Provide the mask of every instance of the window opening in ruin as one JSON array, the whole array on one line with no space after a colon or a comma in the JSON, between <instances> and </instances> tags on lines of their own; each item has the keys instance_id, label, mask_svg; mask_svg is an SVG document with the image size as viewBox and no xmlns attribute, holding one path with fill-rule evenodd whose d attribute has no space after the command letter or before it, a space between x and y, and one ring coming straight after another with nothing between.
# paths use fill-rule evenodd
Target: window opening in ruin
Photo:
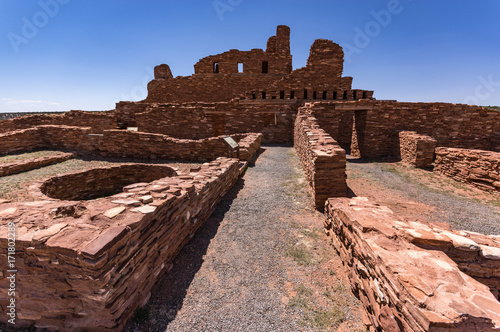
<instances>
[{"instance_id":1,"label":"window opening in ruin","mask_svg":"<svg viewBox=\"0 0 500 332\"><path fill-rule=\"evenodd\" d=\"M295 91L291 91L290 94L290 99L294 99L295 97Z\"/></svg>"},{"instance_id":2,"label":"window opening in ruin","mask_svg":"<svg viewBox=\"0 0 500 332\"><path fill-rule=\"evenodd\" d=\"M264 90L262 93L262 99L266 99L266 93Z\"/></svg>"},{"instance_id":3,"label":"window opening in ruin","mask_svg":"<svg viewBox=\"0 0 500 332\"><path fill-rule=\"evenodd\" d=\"M367 99L367 92L365 91L364 90L362 98L365 99Z\"/></svg>"},{"instance_id":4,"label":"window opening in ruin","mask_svg":"<svg viewBox=\"0 0 500 332\"><path fill-rule=\"evenodd\" d=\"M238 73L243 73L243 63L238 63Z\"/></svg>"},{"instance_id":5,"label":"window opening in ruin","mask_svg":"<svg viewBox=\"0 0 500 332\"><path fill-rule=\"evenodd\" d=\"M317 99L317 93L315 90L313 93L313 99Z\"/></svg>"},{"instance_id":6,"label":"window opening in ruin","mask_svg":"<svg viewBox=\"0 0 500 332\"><path fill-rule=\"evenodd\" d=\"M336 100L337 98L337 91L334 91L333 94L333 99Z\"/></svg>"},{"instance_id":7,"label":"window opening in ruin","mask_svg":"<svg viewBox=\"0 0 500 332\"><path fill-rule=\"evenodd\" d=\"M348 90L344 91L343 95L343 99L346 100L347 98L347 91Z\"/></svg>"},{"instance_id":8,"label":"window opening in ruin","mask_svg":"<svg viewBox=\"0 0 500 332\"><path fill-rule=\"evenodd\" d=\"M263 73L267 74L268 72L268 61L263 61L262 64L262 73Z\"/></svg>"},{"instance_id":9,"label":"window opening in ruin","mask_svg":"<svg viewBox=\"0 0 500 332\"><path fill-rule=\"evenodd\" d=\"M254 91L252 94L252 99L256 99L256 94Z\"/></svg>"},{"instance_id":10,"label":"window opening in ruin","mask_svg":"<svg viewBox=\"0 0 500 332\"><path fill-rule=\"evenodd\" d=\"M302 99L308 99L308 94L307 89L304 89L304 98Z\"/></svg>"},{"instance_id":11,"label":"window opening in ruin","mask_svg":"<svg viewBox=\"0 0 500 332\"><path fill-rule=\"evenodd\" d=\"M327 99L327 91L323 91L322 98L323 99Z\"/></svg>"},{"instance_id":12,"label":"window opening in ruin","mask_svg":"<svg viewBox=\"0 0 500 332\"><path fill-rule=\"evenodd\" d=\"M285 95L285 91L280 91L280 99L284 99Z\"/></svg>"},{"instance_id":13,"label":"window opening in ruin","mask_svg":"<svg viewBox=\"0 0 500 332\"><path fill-rule=\"evenodd\" d=\"M219 64L218 62L214 62L213 67L213 73L219 73Z\"/></svg>"}]
</instances>

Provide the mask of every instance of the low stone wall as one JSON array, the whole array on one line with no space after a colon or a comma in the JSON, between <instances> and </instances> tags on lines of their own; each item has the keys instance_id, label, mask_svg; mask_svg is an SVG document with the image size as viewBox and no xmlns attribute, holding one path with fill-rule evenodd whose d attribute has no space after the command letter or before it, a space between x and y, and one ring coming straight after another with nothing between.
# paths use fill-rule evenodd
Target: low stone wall
<instances>
[{"instance_id":1,"label":"low stone wall","mask_svg":"<svg viewBox=\"0 0 500 332\"><path fill-rule=\"evenodd\" d=\"M0 135L0 154L44 148L53 148L74 151L107 157L146 159L171 159L193 161L209 161L219 157L230 157L236 154L224 142L222 137L213 137L199 140L177 139L163 135L138 132L126 130L106 130L101 134L94 134L90 127L53 126L47 125L33 128L20 130ZM249 152L253 150L261 139L261 134L236 135L243 140L242 150Z\"/></svg>"},{"instance_id":2,"label":"low stone wall","mask_svg":"<svg viewBox=\"0 0 500 332\"><path fill-rule=\"evenodd\" d=\"M29 326L33 324L38 329L47 329L57 331L120 331L135 309L145 304L156 281L171 268L174 257L212 213L216 205L237 180L239 172L238 159L220 158L202 166L198 171L146 183L141 183L125 187L124 192L109 197L86 201L69 201L47 200L32 202L0 203L0 246L7 248L7 231L9 223L15 224L17 229L15 263L16 271L16 289L21 295L16 298L17 315L16 326ZM5 303L9 302L7 275L7 251L2 251L0 259L0 320L4 322L8 319ZM40 185L35 185L29 190L37 190Z\"/></svg>"},{"instance_id":3,"label":"low stone wall","mask_svg":"<svg viewBox=\"0 0 500 332\"><path fill-rule=\"evenodd\" d=\"M294 133L294 146L300 159L307 179L312 190L312 193L316 208L322 210L325 202L330 197L344 197L347 195L346 174L345 170L346 166L346 158L345 151L338 145L336 141L323 130L319 128L316 118L309 114L304 113L302 108L296 118Z\"/></svg>"},{"instance_id":4,"label":"low stone wall","mask_svg":"<svg viewBox=\"0 0 500 332\"><path fill-rule=\"evenodd\" d=\"M32 160L25 160L17 161L9 163L0 164L0 177L15 174L24 172L39 168L58 163L74 158L74 153L60 153L53 156L49 156L37 158Z\"/></svg>"},{"instance_id":5,"label":"low stone wall","mask_svg":"<svg viewBox=\"0 0 500 332\"><path fill-rule=\"evenodd\" d=\"M420 168L427 168L431 167L434 159L434 152L437 141L431 137L425 135L421 135L412 131L401 131L399 134L399 152L402 162Z\"/></svg>"},{"instance_id":6,"label":"low stone wall","mask_svg":"<svg viewBox=\"0 0 500 332\"><path fill-rule=\"evenodd\" d=\"M65 112L61 111L56 111L54 112L18 112L4 113L0 113L0 120L5 120L12 119L18 117L30 115L52 114L61 114Z\"/></svg>"},{"instance_id":7,"label":"low stone wall","mask_svg":"<svg viewBox=\"0 0 500 332\"><path fill-rule=\"evenodd\" d=\"M364 321L374 330L395 331L497 331L500 327L500 304L488 287L473 278L481 275L490 279L489 286L498 285L500 261L500 238L496 236L487 236L469 232L459 232L414 222L403 222L386 207L374 203L365 198L332 198L327 201L325 211L327 218L325 222L326 230L335 248L342 257L354 294L360 298L365 314Z\"/></svg>"},{"instance_id":8,"label":"low stone wall","mask_svg":"<svg viewBox=\"0 0 500 332\"><path fill-rule=\"evenodd\" d=\"M90 127L92 132L101 132L106 129L115 129L117 126L116 120L114 112L96 112L74 111L70 111L59 114L34 114L22 116L0 121L0 133L4 133L22 129L30 128L42 125L62 125L71 126Z\"/></svg>"},{"instance_id":9,"label":"low stone wall","mask_svg":"<svg viewBox=\"0 0 500 332\"><path fill-rule=\"evenodd\" d=\"M262 134L256 134L254 133L252 134L233 135L233 137L236 137L239 147L239 154L238 156L240 160L250 161L260 148L262 139Z\"/></svg>"},{"instance_id":10,"label":"low stone wall","mask_svg":"<svg viewBox=\"0 0 500 332\"><path fill-rule=\"evenodd\" d=\"M38 128L32 128L30 129L19 130L7 133L0 134L0 155L17 152L24 151L30 151L39 149L45 147L46 144L43 141Z\"/></svg>"},{"instance_id":11,"label":"low stone wall","mask_svg":"<svg viewBox=\"0 0 500 332\"><path fill-rule=\"evenodd\" d=\"M40 189L42 193L51 198L66 200L85 200L92 199L121 192L123 187L134 183L149 182L160 178L171 177L178 174L171 167L160 165L138 164L115 166L97 168L85 171L70 173L48 179L41 185Z\"/></svg>"},{"instance_id":12,"label":"low stone wall","mask_svg":"<svg viewBox=\"0 0 500 332\"><path fill-rule=\"evenodd\" d=\"M492 191L500 191L500 153L496 152L455 148L448 148L440 147L436 149L436 157L434 171L460 182L471 184L483 190Z\"/></svg>"}]
</instances>

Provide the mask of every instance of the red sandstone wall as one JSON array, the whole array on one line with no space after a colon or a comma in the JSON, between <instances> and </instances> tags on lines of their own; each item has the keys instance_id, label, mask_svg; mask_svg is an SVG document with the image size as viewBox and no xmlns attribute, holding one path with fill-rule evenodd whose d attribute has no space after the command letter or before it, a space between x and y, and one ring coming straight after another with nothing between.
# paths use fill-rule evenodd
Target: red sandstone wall
<instances>
[{"instance_id":1,"label":"red sandstone wall","mask_svg":"<svg viewBox=\"0 0 500 332\"><path fill-rule=\"evenodd\" d=\"M75 151L108 157L143 159L166 159L189 160L209 161L221 156L230 157L234 153L224 142L221 137L213 137L200 140L176 139L163 135L121 130L106 130L101 134L92 134L90 128L62 126L41 126L34 128L21 130L0 135L0 153L4 154L19 151L28 151L39 148L52 148ZM261 140L261 136L257 134L246 134L249 140ZM251 144L245 140L246 145ZM239 135L239 140L243 136ZM249 147L245 147L248 151Z\"/></svg>"},{"instance_id":2,"label":"red sandstone wall","mask_svg":"<svg viewBox=\"0 0 500 332\"><path fill-rule=\"evenodd\" d=\"M149 103L182 102L200 101L213 102L228 101L235 97L243 94L249 90L260 89L289 74L292 68L292 57L290 53L290 29L286 26L277 26L277 35L269 38L266 51L255 49L248 51L231 50L221 54L209 56L202 59L194 65L195 74L188 77L179 77L173 78L169 69L164 65L156 71L155 79L148 84L148 96L145 101ZM243 63L243 71L238 73L238 63ZM263 72L263 62L267 62L267 72Z\"/></svg>"},{"instance_id":3,"label":"red sandstone wall","mask_svg":"<svg viewBox=\"0 0 500 332\"><path fill-rule=\"evenodd\" d=\"M25 161L19 161L8 163L0 164L0 177L24 172L54 164L58 163L74 158L74 154L70 153L58 153L57 155L51 156L42 157L31 160Z\"/></svg>"},{"instance_id":4,"label":"red sandstone wall","mask_svg":"<svg viewBox=\"0 0 500 332\"><path fill-rule=\"evenodd\" d=\"M412 332L419 331L497 331L500 326L500 304L491 292L488 286L482 284L460 270L466 268L468 274L472 268L476 270L476 275L487 274L489 270L495 271L499 269L500 242L490 237L466 232L452 232L433 225L426 225L414 222L402 222L388 208L358 197L352 199L344 198L328 199L325 209L326 216L325 227L335 248L342 258L354 294L360 298L365 314L364 322L371 326L371 330ZM490 277L498 283L499 277L496 273ZM458 260L459 266L452 258ZM446 253L452 253L451 258Z\"/></svg>"},{"instance_id":5,"label":"red sandstone wall","mask_svg":"<svg viewBox=\"0 0 500 332\"><path fill-rule=\"evenodd\" d=\"M346 175L345 171L346 163L346 158L345 151L323 130L319 128L317 121L312 115L305 113L306 107L300 110L295 123L294 134L294 146L300 159L307 179L311 188L316 208L322 210L325 202L330 197L345 197L347 194Z\"/></svg>"},{"instance_id":6,"label":"red sandstone wall","mask_svg":"<svg viewBox=\"0 0 500 332\"><path fill-rule=\"evenodd\" d=\"M480 150L475 150L452 148L446 148L440 147L436 149L436 157L434 171L449 177L459 182L471 184L481 189L491 191L500 191L500 153Z\"/></svg>"},{"instance_id":7,"label":"red sandstone wall","mask_svg":"<svg viewBox=\"0 0 500 332\"><path fill-rule=\"evenodd\" d=\"M293 125L298 106L295 101L250 101L238 101L223 103L193 103L171 104L136 104L137 113L132 112L128 113L128 104L117 105L117 115L137 125L141 132L159 133L178 138L184 138L199 139L223 135L229 135L252 132L259 132L263 134L263 143L291 143L293 139Z\"/></svg>"},{"instance_id":8,"label":"red sandstone wall","mask_svg":"<svg viewBox=\"0 0 500 332\"><path fill-rule=\"evenodd\" d=\"M22 151L28 151L35 150L46 146L41 136L38 128L32 128L30 129L16 130L16 131L0 134L0 155L10 153Z\"/></svg>"},{"instance_id":9,"label":"red sandstone wall","mask_svg":"<svg viewBox=\"0 0 500 332\"><path fill-rule=\"evenodd\" d=\"M409 131L401 131L399 134L399 154L402 162L408 164L421 168L427 168L431 167L434 159L434 153L436 144L436 140L428 136L420 135L415 132Z\"/></svg>"},{"instance_id":10,"label":"red sandstone wall","mask_svg":"<svg viewBox=\"0 0 500 332\"><path fill-rule=\"evenodd\" d=\"M352 112L354 118L358 115L357 128L357 139L360 152L362 157L379 157L391 155L397 138L397 133L403 130L412 131L435 138L438 146L459 147L488 150L495 147L492 143L492 139L500 130L500 112L476 106L444 103L416 103L389 101L361 100L359 101L335 102L319 102L311 105L311 111L319 119L321 126L325 118L329 119L324 127L334 139L339 140L339 135L345 135L347 123L342 123L341 119L345 118L345 112Z\"/></svg>"},{"instance_id":11,"label":"red sandstone wall","mask_svg":"<svg viewBox=\"0 0 500 332\"><path fill-rule=\"evenodd\" d=\"M120 331L137 307L145 305L155 282L171 269L173 259L198 228L206 221L220 200L236 181L239 173L238 160L223 158L202 166L199 171L181 176L125 187L126 192L109 197L82 202L58 201L45 201L30 204L18 203L0 203L0 223L5 230L9 221L17 224L16 261L16 290L23 295L17 298L18 314L16 326L29 326L34 324L37 329L68 331ZM9 299L7 293L8 283L4 272L0 277L0 301L5 304ZM1 254L0 269L7 271L7 258L4 250ZM2 306L0 310L0 321L7 322L6 307ZM7 235L0 236L0 245L7 249Z\"/></svg>"},{"instance_id":12,"label":"red sandstone wall","mask_svg":"<svg viewBox=\"0 0 500 332\"><path fill-rule=\"evenodd\" d=\"M117 125L115 116L113 112L93 112L71 111L60 114L51 114L29 115L7 120L0 121L0 133L4 133L16 130L29 128L42 125L62 125L71 126L90 127L93 132L101 132L106 129L115 129Z\"/></svg>"}]
</instances>

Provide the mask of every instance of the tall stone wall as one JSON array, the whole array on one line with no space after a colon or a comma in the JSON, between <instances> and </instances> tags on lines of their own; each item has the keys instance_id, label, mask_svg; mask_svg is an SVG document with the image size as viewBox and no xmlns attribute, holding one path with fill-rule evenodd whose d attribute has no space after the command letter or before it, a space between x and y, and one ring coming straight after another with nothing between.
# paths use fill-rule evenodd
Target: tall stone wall
<instances>
[{"instance_id":1,"label":"tall stone wall","mask_svg":"<svg viewBox=\"0 0 500 332\"><path fill-rule=\"evenodd\" d=\"M17 229L16 250L16 288L23 294L16 298L17 312L16 326L34 326L39 330L45 329L57 331L120 331L137 308L146 304L154 283L171 269L174 257L210 215L219 201L237 180L239 174L238 159L221 158L204 165L198 171L125 187L124 192L108 197L86 201L39 200L35 202L24 202L0 203L0 223L5 231L9 223L15 224ZM7 275L3 272L0 276L0 302L5 303L9 302ZM2 271L8 271L6 251L2 251L0 265ZM8 309L4 304L0 309L0 321L6 322ZM0 234L0 245L7 249L7 231Z\"/></svg>"},{"instance_id":2,"label":"tall stone wall","mask_svg":"<svg viewBox=\"0 0 500 332\"><path fill-rule=\"evenodd\" d=\"M209 161L219 157L231 157L236 153L223 141L222 137L213 137L200 140L176 139L165 135L137 132L126 130L106 130L101 134L93 134L90 128L86 127L54 126L41 126L33 128L20 130L0 135L0 154L22 151L29 151L39 148L52 148L75 151L82 153L108 157L143 159L168 159L202 161ZM251 137L255 140L261 140L261 134L245 134L244 137ZM243 136L238 134L237 139L241 140ZM245 145L248 150L248 144L246 140Z\"/></svg>"},{"instance_id":3,"label":"tall stone wall","mask_svg":"<svg viewBox=\"0 0 500 332\"><path fill-rule=\"evenodd\" d=\"M4 133L16 130L29 128L42 125L60 125L73 126L90 127L93 132L101 132L107 129L115 129L117 125L115 116L113 112L95 112L71 111L60 114L33 114L0 121L0 133Z\"/></svg>"},{"instance_id":4,"label":"tall stone wall","mask_svg":"<svg viewBox=\"0 0 500 332\"><path fill-rule=\"evenodd\" d=\"M325 209L326 216L325 227L335 248L341 256L350 281L353 293L360 298L365 314L365 323L371 326L371 330L384 331L497 331L500 327L500 303L490 290L494 283L498 284L499 277L498 273L491 274L489 285L485 285L474 279L480 275L487 276L490 271L498 271L500 255L500 243L496 237L484 236L466 232L454 232L431 225L426 225L415 222L403 222L387 208L359 197L350 199L346 198L333 198L328 200Z\"/></svg>"},{"instance_id":5,"label":"tall stone wall","mask_svg":"<svg viewBox=\"0 0 500 332\"><path fill-rule=\"evenodd\" d=\"M500 131L500 112L477 106L445 103L416 103L389 101L365 100L353 101L319 102L310 104L311 111L319 120L321 125L327 119L324 129L336 140L341 140L340 136L345 134L351 124L341 120L346 118L345 112L352 112L352 118L358 117L356 124L357 142L361 157L374 158L392 155L392 150L398 138L398 131L412 131L435 138L438 146L455 147L488 150L497 148L493 144L495 135Z\"/></svg>"},{"instance_id":6,"label":"tall stone wall","mask_svg":"<svg viewBox=\"0 0 500 332\"><path fill-rule=\"evenodd\" d=\"M293 125L298 106L296 101L238 101L215 103L192 103L170 104L139 104L144 107L138 113L123 115L139 127L139 131L153 133L158 133L178 138L200 139L223 135L232 135L241 133L258 132L263 134L263 143L291 143L293 139ZM121 117L121 105L117 110L117 114Z\"/></svg>"},{"instance_id":7,"label":"tall stone wall","mask_svg":"<svg viewBox=\"0 0 500 332\"><path fill-rule=\"evenodd\" d=\"M295 124L294 133L294 146L300 159L307 179L312 190L312 195L317 209L322 210L325 202L330 197L345 197L347 194L346 175L345 171L346 163L346 158L345 151L338 145L336 141L323 130L319 126L316 119L310 114L305 113L306 107L299 111Z\"/></svg>"},{"instance_id":8,"label":"tall stone wall","mask_svg":"<svg viewBox=\"0 0 500 332\"><path fill-rule=\"evenodd\" d=\"M344 54L342 48L337 44L325 39L317 39L311 47L310 54L305 67L294 70L291 74L286 76L267 87L260 87L260 89L247 90L246 99L287 99L310 100L347 100L372 99L373 91L357 90L352 90L352 77L342 77L343 67L343 60Z\"/></svg>"},{"instance_id":9,"label":"tall stone wall","mask_svg":"<svg viewBox=\"0 0 500 332\"><path fill-rule=\"evenodd\" d=\"M448 148L440 147L436 149L436 157L434 171L451 178L456 181L473 185L483 190L492 191L500 191L500 153L488 151L453 148Z\"/></svg>"},{"instance_id":10,"label":"tall stone wall","mask_svg":"<svg viewBox=\"0 0 500 332\"><path fill-rule=\"evenodd\" d=\"M173 77L167 65L163 65L155 70L155 79L148 84L148 94L145 103L188 102L193 101L216 102L227 101L242 94L249 90L260 89L269 85L290 73L292 69L292 57L290 53L290 29L286 26L278 26L276 35L268 39L266 52L261 49L253 49L249 51L230 50L221 54L209 56L202 59L194 65L195 74L188 77Z\"/></svg>"}]
</instances>

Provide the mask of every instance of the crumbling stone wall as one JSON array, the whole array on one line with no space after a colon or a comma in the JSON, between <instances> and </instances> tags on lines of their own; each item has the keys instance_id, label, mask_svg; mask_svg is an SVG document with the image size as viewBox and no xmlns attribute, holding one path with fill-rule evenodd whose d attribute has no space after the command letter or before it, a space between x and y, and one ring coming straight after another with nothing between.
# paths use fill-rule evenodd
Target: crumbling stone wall
<instances>
[{"instance_id":1,"label":"crumbling stone wall","mask_svg":"<svg viewBox=\"0 0 500 332\"><path fill-rule=\"evenodd\" d=\"M102 167L84 171L69 173L48 179L40 187L41 192L50 198L65 200L87 200L96 198L121 192L125 186L136 183L151 182L158 179L177 175L176 171L170 167L162 165L138 164L130 164L111 167Z\"/></svg>"},{"instance_id":2,"label":"crumbling stone wall","mask_svg":"<svg viewBox=\"0 0 500 332\"><path fill-rule=\"evenodd\" d=\"M399 154L402 162L420 168L427 168L431 167L434 159L434 152L436 145L436 140L431 137L417 134L416 132L410 131L401 131L399 134Z\"/></svg>"},{"instance_id":3,"label":"crumbling stone wall","mask_svg":"<svg viewBox=\"0 0 500 332\"><path fill-rule=\"evenodd\" d=\"M457 232L443 229L434 225L426 225L415 222L403 222L387 208L359 197L357 198L333 198L328 200L325 209L326 216L325 227L335 248L341 256L351 284L352 291L360 298L365 314L364 322L375 330L392 331L495 331L500 328L500 304L488 287L461 271L461 267L467 273L472 269L480 270L485 275L490 269L497 270L500 257L500 243L496 237L483 236L467 232ZM491 275L491 279L498 282L498 274ZM451 251L459 258L446 256ZM458 265L453 259L459 261Z\"/></svg>"},{"instance_id":4,"label":"crumbling stone wall","mask_svg":"<svg viewBox=\"0 0 500 332\"><path fill-rule=\"evenodd\" d=\"M438 146L488 150L494 148L493 139L496 133L500 132L500 112L477 106L469 105L442 103L415 103L391 101L360 100L358 101L318 102L309 104L311 111L321 124L327 118L327 123L324 128L334 139L339 140L339 136L345 132L347 122L342 123L346 111L351 111L353 118L358 114L358 120L355 125L363 131L357 130L357 143L361 157L374 158L391 156L393 147L397 141L399 131L414 131L422 135L426 135L436 139Z\"/></svg>"},{"instance_id":5,"label":"crumbling stone wall","mask_svg":"<svg viewBox=\"0 0 500 332\"><path fill-rule=\"evenodd\" d=\"M80 202L72 201L46 200L34 202L22 202L0 203L0 223L3 229L7 229L7 223L14 222L17 227L16 258L16 287L23 292L15 304L20 308L16 325L21 327L33 325L38 329L69 331L120 331L136 308L145 305L155 282L171 269L173 259L198 228L205 222L225 193L233 186L239 175L238 159L221 158L203 165L198 171L154 181L127 186L122 193L109 197ZM9 301L7 275L3 273L0 277L0 300L3 304ZM8 270L6 253L1 252L0 268L3 272ZM7 321L6 306L1 306L0 311L0 321ZM7 248L7 235L4 231L0 236L0 245ZM36 185L29 189L40 189Z\"/></svg>"},{"instance_id":6,"label":"crumbling stone wall","mask_svg":"<svg viewBox=\"0 0 500 332\"><path fill-rule=\"evenodd\" d=\"M210 103L153 104L144 104L140 112L128 115L128 119L137 125L140 132L158 133L178 138L202 139L215 136L254 132L259 132L263 134L263 143L291 143L293 139L293 125L298 106L296 101L241 101L237 100L232 102Z\"/></svg>"},{"instance_id":7,"label":"crumbling stone wall","mask_svg":"<svg viewBox=\"0 0 500 332\"><path fill-rule=\"evenodd\" d=\"M170 69L165 63L155 70L155 79L148 84L148 96L145 101L149 103L181 102L200 101L209 102L228 101L237 96L242 95L245 91L262 88L289 74L292 69L292 57L290 53L290 29L286 26L278 26L276 35L268 39L266 51L255 49L248 51L231 50L221 54L209 56L202 59L194 65L195 74L188 77L172 77ZM242 64L242 72L238 71L238 64Z\"/></svg>"},{"instance_id":8,"label":"crumbling stone wall","mask_svg":"<svg viewBox=\"0 0 500 332\"><path fill-rule=\"evenodd\" d=\"M316 119L310 114L306 114L306 107L300 110L295 123L294 134L294 146L300 159L307 179L312 190L312 194L316 208L322 210L325 202L330 197L345 197L347 194L346 175L345 171L346 163L346 158L345 151L339 146L335 140L319 127Z\"/></svg>"},{"instance_id":9,"label":"crumbling stone wall","mask_svg":"<svg viewBox=\"0 0 500 332\"><path fill-rule=\"evenodd\" d=\"M4 134L0 134L0 155L10 153L22 151L30 151L39 149L45 147L45 143L44 143L40 134L39 128L32 128L28 129L18 130L10 132Z\"/></svg>"},{"instance_id":10,"label":"crumbling stone wall","mask_svg":"<svg viewBox=\"0 0 500 332\"><path fill-rule=\"evenodd\" d=\"M37 158L30 160L24 160L16 161L8 163L0 163L0 177L24 172L65 161L74 158L74 153L60 153L53 156L48 156Z\"/></svg>"},{"instance_id":11,"label":"crumbling stone wall","mask_svg":"<svg viewBox=\"0 0 500 332\"><path fill-rule=\"evenodd\" d=\"M347 100L372 99L373 91L357 90L352 90L352 77L342 77L343 67L343 60L344 54L342 48L337 44L325 39L317 39L311 47L310 54L305 67L295 70L288 75L275 82L268 87L262 87L256 90L248 90L245 96L248 99L286 99L309 100Z\"/></svg>"},{"instance_id":12,"label":"crumbling stone wall","mask_svg":"<svg viewBox=\"0 0 500 332\"><path fill-rule=\"evenodd\" d=\"M500 191L500 153L488 151L453 148L438 147L436 150L436 157L434 171L451 178L456 181L471 184L483 190L492 191Z\"/></svg>"},{"instance_id":13,"label":"crumbling stone wall","mask_svg":"<svg viewBox=\"0 0 500 332\"><path fill-rule=\"evenodd\" d=\"M44 114L28 115L0 121L0 133L4 133L21 129L25 129L42 125L62 125L73 126L90 127L94 133L101 132L107 129L116 129L117 124L115 116L113 112L96 112L70 111L59 114Z\"/></svg>"},{"instance_id":14,"label":"crumbling stone wall","mask_svg":"<svg viewBox=\"0 0 500 332\"><path fill-rule=\"evenodd\" d=\"M75 151L82 153L107 157L146 159L168 159L202 161L209 161L219 157L230 157L236 153L223 142L222 137L215 137L199 140L175 139L164 135L121 130L106 130L101 134L93 134L90 128L86 127L54 126L40 126L33 128L20 130L0 135L0 154L22 151L29 151L42 148L52 148ZM246 134L256 140L261 139L260 134Z\"/></svg>"}]
</instances>

